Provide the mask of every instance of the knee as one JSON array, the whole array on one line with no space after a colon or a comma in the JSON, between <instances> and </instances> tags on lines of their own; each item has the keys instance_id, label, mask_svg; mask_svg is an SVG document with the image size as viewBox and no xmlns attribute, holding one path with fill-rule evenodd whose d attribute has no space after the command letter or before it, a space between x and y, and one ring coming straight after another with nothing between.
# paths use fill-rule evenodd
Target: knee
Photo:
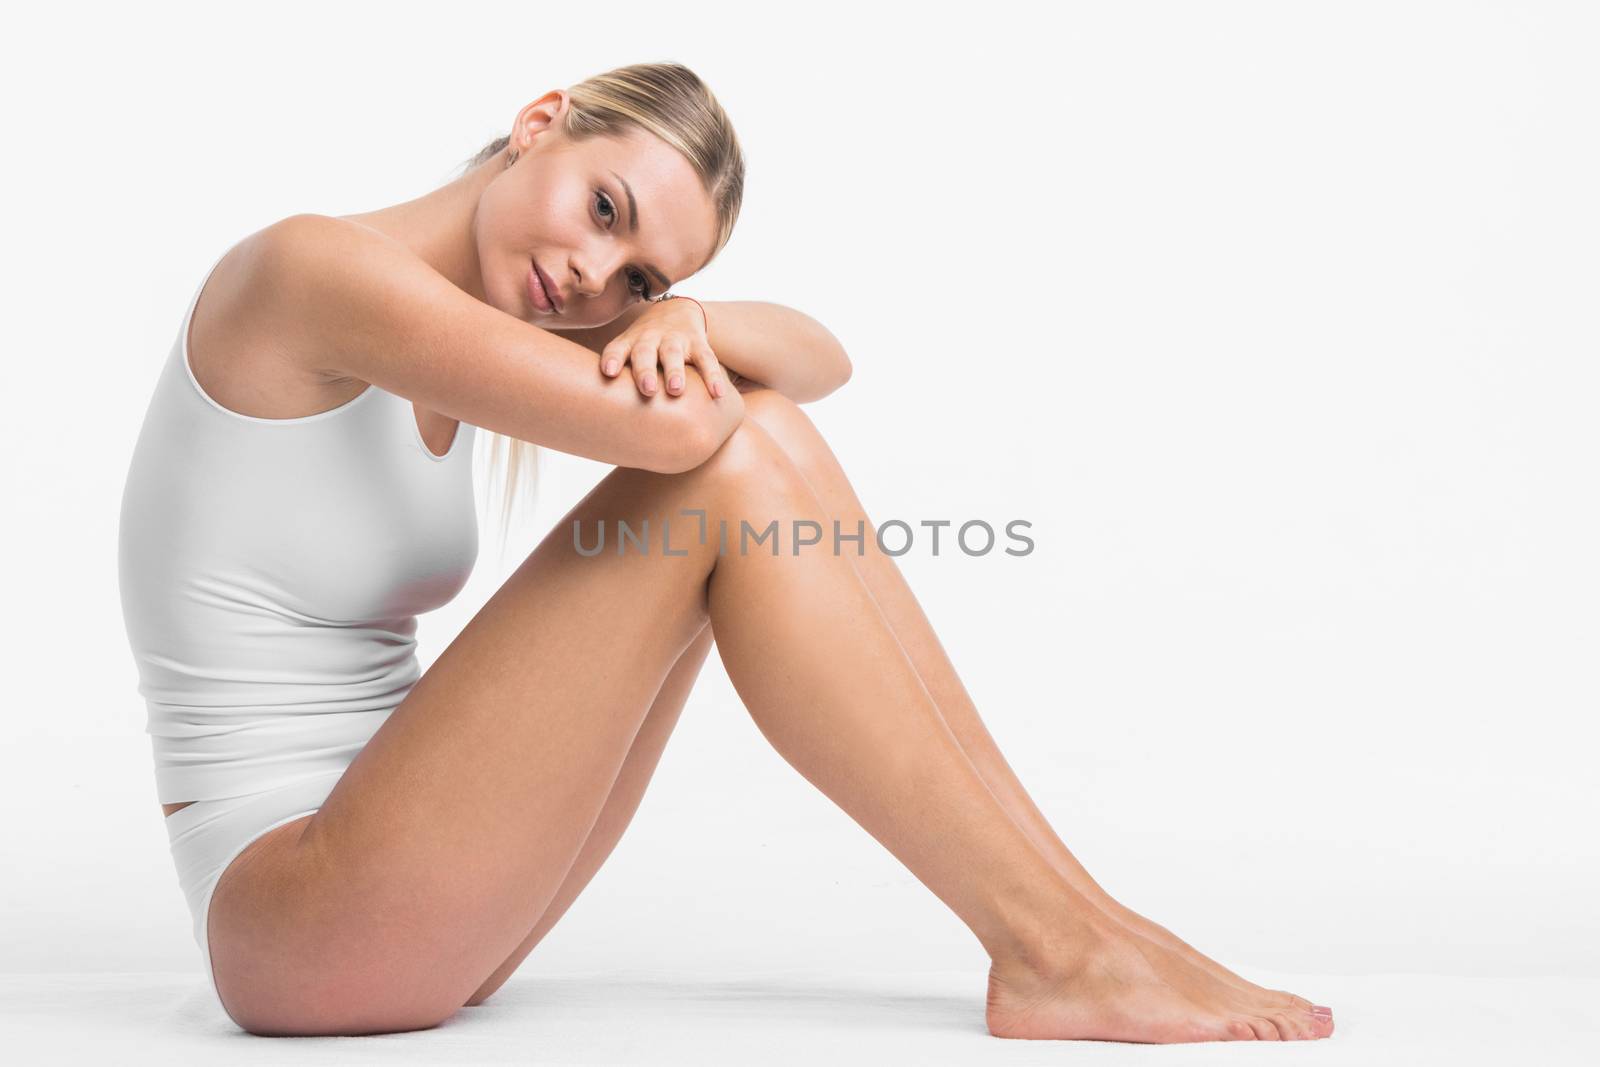
<instances>
[{"instance_id":1,"label":"knee","mask_svg":"<svg viewBox=\"0 0 1600 1067\"><path fill-rule=\"evenodd\" d=\"M762 387L744 393L745 421L756 421L803 472L816 466L826 448L822 435L799 404L788 397L770 388Z\"/></svg>"},{"instance_id":2,"label":"knee","mask_svg":"<svg viewBox=\"0 0 1600 1067\"><path fill-rule=\"evenodd\" d=\"M768 387L760 387L744 391L745 419L754 419L775 435L783 429L803 423L809 427L809 421L799 405L787 396Z\"/></svg>"},{"instance_id":3,"label":"knee","mask_svg":"<svg viewBox=\"0 0 1600 1067\"><path fill-rule=\"evenodd\" d=\"M747 408L746 416L712 456L697 471L701 477L708 478L720 485L730 485L738 488L780 493L790 488L803 488L806 484L804 477L784 448L761 422L751 417Z\"/></svg>"}]
</instances>

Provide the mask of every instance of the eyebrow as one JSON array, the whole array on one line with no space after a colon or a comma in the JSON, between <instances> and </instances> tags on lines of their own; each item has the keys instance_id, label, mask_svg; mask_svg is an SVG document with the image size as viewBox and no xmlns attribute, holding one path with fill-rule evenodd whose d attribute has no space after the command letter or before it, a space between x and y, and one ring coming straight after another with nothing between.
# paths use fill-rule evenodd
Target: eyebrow
<instances>
[{"instance_id":1,"label":"eyebrow","mask_svg":"<svg viewBox=\"0 0 1600 1067\"><path fill-rule=\"evenodd\" d=\"M637 232L639 223L639 216L635 197L633 191L625 178L613 170L609 172L621 183L625 192L629 209L630 232ZM644 264L644 269L651 273L661 284L663 291L670 288L672 283L658 268L650 264Z\"/></svg>"}]
</instances>

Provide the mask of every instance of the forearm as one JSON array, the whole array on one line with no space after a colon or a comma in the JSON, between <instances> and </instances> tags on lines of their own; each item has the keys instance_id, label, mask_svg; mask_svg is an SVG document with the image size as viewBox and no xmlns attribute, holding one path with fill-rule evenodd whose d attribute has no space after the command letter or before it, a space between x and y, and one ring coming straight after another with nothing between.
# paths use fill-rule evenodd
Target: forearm
<instances>
[{"instance_id":1,"label":"forearm","mask_svg":"<svg viewBox=\"0 0 1600 1067\"><path fill-rule=\"evenodd\" d=\"M852 366L841 344L821 323L799 311L782 305L757 301L723 301L705 305L710 324L709 341L719 361L745 378L761 383L797 402L808 402L826 396L842 386L851 376Z\"/></svg>"},{"instance_id":2,"label":"forearm","mask_svg":"<svg viewBox=\"0 0 1600 1067\"><path fill-rule=\"evenodd\" d=\"M845 383L851 375L851 363L837 339L817 321L793 308L757 300L704 302L710 347L724 367L802 403L824 397ZM589 330L555 331L599 354L605 345L628 328L649 305L640 304L628 309L611 322Z\"/></svg>"}]
</instances>

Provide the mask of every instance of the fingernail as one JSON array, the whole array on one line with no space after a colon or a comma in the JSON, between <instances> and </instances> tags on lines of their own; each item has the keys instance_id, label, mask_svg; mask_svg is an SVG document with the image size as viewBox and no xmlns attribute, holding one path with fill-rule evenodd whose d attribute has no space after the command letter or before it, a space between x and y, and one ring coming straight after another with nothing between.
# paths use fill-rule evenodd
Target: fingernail
<instances>
[{"instance_id":1,"label":"fingernail","mask_svg":"<svg viewBox=\"0 0 1600 1067\"><path fill-rule=\"evenodd\" d=\"M720 381L714 380L712 383L712 390L713 396L719 398L722 394L722 386Z\"/></svg>"},{"instance_id":2,"label":"fingernail","mask_svg":"<svg viewBox=\"0 0 1600 1067\"><path fill-rule=\"evenodd\" d=\"M644 378L642 383L647 392L654 389L656 383L654 374L647 374Z\"/></svg>"},{"instance_id":3,"label":"fingernail","mask_svg":"<svg viewBox=\"0 0 1600 1067\"><path fill-rule=\"evenodd\" d=\"M616 359L610 359L605 362L603 368L605 373L612 374L616 372L618 365Z\"/></svg>"},{"instance_id":4,"label":"fingernail","mask_svg":"<svg viewBox=\"0 0 1600 1067\"><path fill-rule=\"evenodd\" d=\"M682 378L678 375L674 375L669 378L669 388L674 389L678 389L682 387Z\"/></svg>"}]
</instances>

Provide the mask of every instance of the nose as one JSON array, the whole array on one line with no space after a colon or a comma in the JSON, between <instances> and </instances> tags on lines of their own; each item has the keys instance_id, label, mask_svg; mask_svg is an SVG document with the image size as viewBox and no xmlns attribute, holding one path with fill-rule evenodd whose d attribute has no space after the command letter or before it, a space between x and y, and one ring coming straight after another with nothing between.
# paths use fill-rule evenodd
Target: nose
<instances>
[{"instance_id":1,"label":"nose","mask_svg":"<svg viewBox=\"0 0 1600 1067\"><path fill-rule=\"evenodd\" d=\"M584 254L576 255L569 261L575 291L586 297L596 297L603 294L611 277L623 266L625 254L623 249L614 247L587 250Z\"/></svg>"}]
</instances>

